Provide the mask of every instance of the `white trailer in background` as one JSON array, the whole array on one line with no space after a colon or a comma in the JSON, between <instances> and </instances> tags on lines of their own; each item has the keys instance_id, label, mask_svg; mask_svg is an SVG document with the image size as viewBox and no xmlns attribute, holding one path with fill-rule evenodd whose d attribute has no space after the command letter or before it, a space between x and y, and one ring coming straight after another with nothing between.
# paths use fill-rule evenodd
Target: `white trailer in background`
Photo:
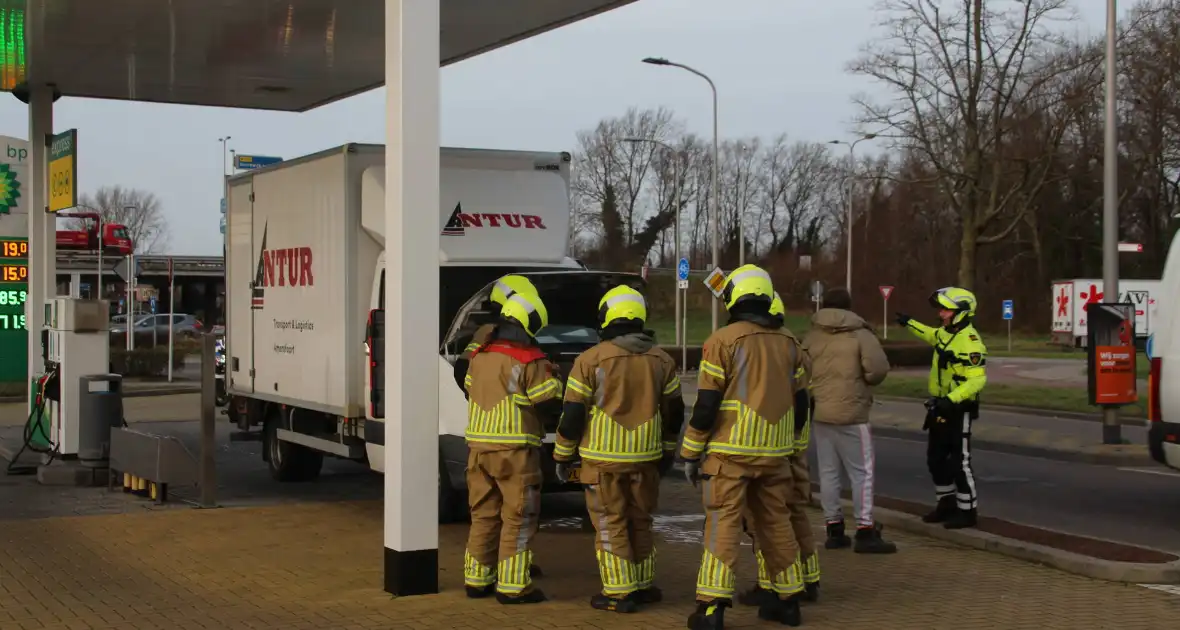
<instances>
[{"instance_id":1,"label":"white trailer in background","mask_svg":"<svg viewBox=\"0 0 1180 630\"><path fill-rule=\"evenodd\" d=\"M1103 293L1103 283L1101 279L1071 279L1055 281L1052 285L1052 319L1051 338L1054 343L1076 347L1085 347L1088 330L1085 308L1087 304L1105 300ZM1119 302L1134 304L1136 309L1135 330L1137 338L1145 339L1151 334L1164 297L1160 280L1119 280Z\"/></svg>"}]
</instances>

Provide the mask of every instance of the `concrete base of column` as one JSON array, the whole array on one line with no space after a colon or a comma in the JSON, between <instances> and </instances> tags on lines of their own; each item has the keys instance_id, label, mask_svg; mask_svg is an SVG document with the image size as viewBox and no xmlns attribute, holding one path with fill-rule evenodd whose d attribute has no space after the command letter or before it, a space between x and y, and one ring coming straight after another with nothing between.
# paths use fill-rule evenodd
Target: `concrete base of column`
<instances>
[{"instance_id":1,"label":"concrete base of column","mask_svg":"<svg viewBox=\"0 0 1180 630\"><path fill-rule=\"evenodd\" d=\"M395 596L407 596L439 593L438 576L439 565L437 549L399 551L385 547L384 552L384 590Z\"/></svg>"}]
</instances>

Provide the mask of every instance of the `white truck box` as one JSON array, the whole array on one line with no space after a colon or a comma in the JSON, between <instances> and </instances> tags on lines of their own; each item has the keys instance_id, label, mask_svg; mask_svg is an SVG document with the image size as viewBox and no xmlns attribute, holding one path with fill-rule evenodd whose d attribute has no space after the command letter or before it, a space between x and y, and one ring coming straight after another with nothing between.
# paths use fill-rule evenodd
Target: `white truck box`
<instances>
[{"instance_id":1,"label":"white truck box","mask_svg":"<svg viewBox=\"0 0 1180 630\"><path fill-rule=\"evenodd\" d=\"M1073 346L1084 346L1088 331L1085 307L1090 303L1103 301L1103 281L1099 279L1071 279L1055 281L1052 285L1052 301L1051 338L1056 343ZM1163 297L1159 280L1119 280L1119 301L1133 303L1136 309L1135 329L1137 337L1145 338L1150 335Z\"/></svg>"}]
</instances>

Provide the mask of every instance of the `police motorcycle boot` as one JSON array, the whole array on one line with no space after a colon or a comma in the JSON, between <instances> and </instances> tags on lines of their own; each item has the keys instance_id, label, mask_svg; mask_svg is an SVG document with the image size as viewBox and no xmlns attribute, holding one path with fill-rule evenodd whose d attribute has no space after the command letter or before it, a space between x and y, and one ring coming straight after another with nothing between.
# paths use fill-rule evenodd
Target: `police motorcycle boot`
<instances>
[{"instance_id":1,"label":"police motorcycle boot","mask_svg":"<svg viewBox=\"0 0 1180 630\"><path fill-rule=\"evenodd\" d=\"M923 522L930 523L943 523L956 514L958 510L955 497L951 496L942 497L938 502L934 510L922 517Z\"/></svg>"},{"instance_id":2,"label":"police motorcycle boot","mask_svg":"<svg viewBox=\"0 0 1180 630\"><path fill-rule=\"evenodd\" d=\"M743 605L753 607L760 606L765 602L778 597L771 591L756 585L749 590L738 595L738 602Z\"/></svg>"},{"instance_id":3,"label":"police motorcycle boot","mask_svg":"<svg viewBox=\"0 0 1180 630\"><path fill-rule=\"evenodd\" d=\"M786 599L775 598L765 602L759 607L758 614L759 618L766 621L777 621L790 627L797 627L801 625L801 595L794 595Z\"/></svg>"},{"instance_id":4,"label":"police motorcycle boot","mask_svg":"<svg viewBox=\"0 0 1180 630\"><path fill-rule=\"evenodd\" d=\"M845 532L845 523L842 521L829 523L826 525L827 539L824 545L826 549L831 550L842 549L852 546L852 540Z\"/></svg>"},{"instance_id":5,"label":"police motorcycle boot","mask_svg":"<svg viewBox=\"0 0 1180 630\"><path fill-rule=\"evenodd\" d=\"M598 610L621 613L634 613L639 611L639 605L632 593L625 597L613 597L600 593L593 596L590 601L591 607Z\"/></svg>"},{"instance_id":6,"label":"police motorcycle boot","mask_svg":"<svg viewBox=\"0 0 1180 630\"><path fill-rule=\"evenodd\" d=\"M532 604L544 602L548 599L540 589L534 589L518 596L511 596L498 592L496 594L496 598L499 603L503 605L509 605Z\"/></svg>"},{"instance_id":7,"label":"police motorcycle boot","mask_svg":"<svg viewBox=\"0 0 1180 630\"><path fill-rule=\"evenodd\" d=\"M473 599L480 599L488 597L495 593L495 583L481 587L466 585L465 588L467 597Z\"/></svg>"},{"instance_id":8,"label":"police motorcycle boot","mask_svg":"<svg viewBox=\"0 0 1180 630\"><path fill-rule=\"evenodd\" d=\"M977 509L970 509L968 510L958 510L949 518L943 524L943 528L950 530L977 527Z\"/></svg>"},{"instance_id":9,"label":"police motorcycle boot","mask_svg":"<svg viewBox=\"0 0 1180 630\"><path fill-rule=\"evenodd\" d=\"M652 586L634 591L629 597L638 604L643 605L658 603L662 601L662 589Z\"/></svg>"},{"instance_id":10,"label":"police motorcycle boot","mask_svg":"<svg viewBox=\"0 0 1180 630\"><path fill-rule=\"evenodd\" d=\"M875 526L864 527L858 528L855 537L854 552L864 554L891 554L896 552L897 548L895 543L884 540L881 535L881 527Z\"/></svg>"},{"instance_id":11,"label":"police motorcycle boot","mask_svg":"<svg viewBox=\"0 0 1180 630\"><path fill-rule=\"evenodd\" d=\"M687 624L688 630L724 630L724 610L732 604L729 599L716 599L709 602L698 602L696 610L689 616Z\"/></svg>"}]
</instances>

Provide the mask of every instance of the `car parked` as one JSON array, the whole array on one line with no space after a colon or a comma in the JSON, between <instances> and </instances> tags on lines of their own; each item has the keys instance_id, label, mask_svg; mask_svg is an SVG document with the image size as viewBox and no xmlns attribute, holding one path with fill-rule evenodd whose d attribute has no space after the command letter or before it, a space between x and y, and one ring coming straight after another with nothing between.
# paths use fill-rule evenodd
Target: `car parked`
<instances>
[{"instance_id":1,"label":"car parked","mask_svg":"<svg viewBox=\"0 0 1180 630\"><path fill-rule=\"evenodd\" d=\"M189 314L151 314L139 316L134 321L133 332L136 342L140 343L146 340L149 344L153 338L158 343L164 343L168 339L170 317L175 339L192 339L203 332L204 326L200 320ZM119 321L113 320L109 330L112 335L126 335L126 316L115 316L123 319Z\"/></svg>"}]
</instances>

